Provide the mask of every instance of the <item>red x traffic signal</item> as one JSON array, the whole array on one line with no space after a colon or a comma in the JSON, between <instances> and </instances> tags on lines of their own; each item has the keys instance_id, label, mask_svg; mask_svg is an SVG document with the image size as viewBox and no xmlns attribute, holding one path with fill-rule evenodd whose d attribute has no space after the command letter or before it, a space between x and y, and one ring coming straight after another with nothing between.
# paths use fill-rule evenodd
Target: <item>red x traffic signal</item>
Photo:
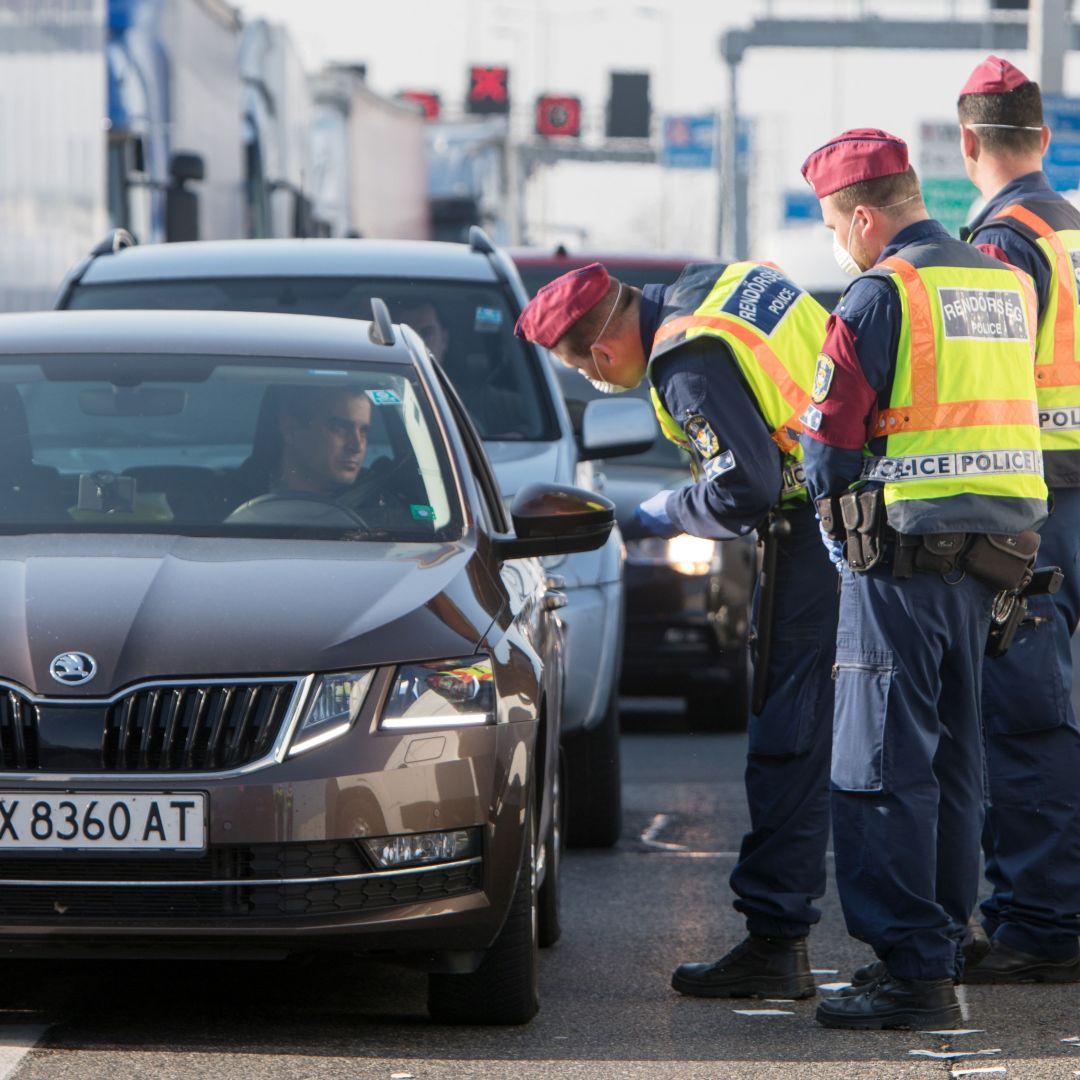
<instances>
[{"instance_id":1,"label":"red x traffic signal","mask_svg":"<svg viewBox=\"0 0 1080 1080\"><path fill-rule=\"evenodd\" d=\"M538 135L546 137L581 137L581 99L573 96L553 95L542 95L537 98L535 116L535 130Z\"/></svg>"},{"instance_id":2,"label":"red x traffic signal","mask_svg":"<svg viewBox=\"0 0 1080 1080\"><path fill-rule=\"evenodd\" d=\"M470 71L470 87L467 100L467 112L472 114L495 115L508 115L510 110L510 101L508 85L509 73L507 66L471 66Z\"/></svg>"}]
</instances>

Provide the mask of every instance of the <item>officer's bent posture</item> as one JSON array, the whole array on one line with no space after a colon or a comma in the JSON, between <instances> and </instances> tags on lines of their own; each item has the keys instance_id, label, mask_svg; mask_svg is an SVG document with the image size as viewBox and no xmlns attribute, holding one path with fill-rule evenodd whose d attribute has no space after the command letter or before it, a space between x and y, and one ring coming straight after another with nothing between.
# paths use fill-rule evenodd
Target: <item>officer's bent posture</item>
<instances>
[{"instance_id":1,"label":"officer's bent posture","mask_svg":"<svg viewBox=\"0 0 1080 1080\"><path fill-rule=\"evenodd\" d=\"M640 291L613 280L599 263L567 274L540 291L523 313L517 332L546 347L600 388L612 392L637 386L647 374L663 434L694 454L700 475L695 484L658 494L637 509L638 522L655 534L671 537L681 532L722 540L742 536L757 527L769 537L771 578L755 590L753 622L759 662L765 649L757 636L767 606L771 624L771 656L766 679L758 678L757 712L749 718L749 750L746 778L751 824L731 879L737 909L745 915L749 937L716 963L683 964L673 973L673 988L695 996L812 996L816 989L807 958L806 937L821 915L814 903L825 891L828 830L828 776L833 687L831 678L839 580L821 545L817 523L803 486L797 419L810 396L827 313L773 265L747 263L690 265L673 286L649 285Z\"/></svg>"},{"instance_id":2,"label":"officer's bent posture","mask_svg":"<svg viewBox=\"0 0 1080 1080\"><path fill-rule=\"evenodd\" d=\"M1080 313L1076 268L1080 261L1080 211L1051 188L1040 164L1051 134L1044 125L1040 88L1009 62L991 56L974 70L957 102L967 173L988 202L973 224L969 239L984 251L1025 271L1033 278L1038 302L1036 377L1045 476L1051 492L1051 515L1040 531L1039 564L1063 568L1065 581L1056 595L1031 598L1028 615L1005 658L985 662L983 702L990 799L983 836L986 871L994 892L982 906L983 924L991 939L990 953L965 971L965 982L1080 981L1080 732L1071 702L1072 672L1070 641L1080 619Z\"/></svg>"},{"instance_id":3,"label":"officer's bent posture","mask_svg":"<svg viewBox=\"0 0 1080 1080\"><path fill-rule=\"evenodd\" d=\"M996 593L1020 588L1030 570L1046 510L1033 372L1034 300L1027 277L950 236L927 215L904 140L870 128L846 132L810 155L802 170L818 197L841 264L859 275L830 317L823 351L826 385L803 417L806 481L835 547L843 536L845 563L837 640L832 770L834 841L838 887L849 932L871 945L882 962L866 984L822 1001L816 1018L827 1027L953 1027L961 1018L953 982L962 963L961 945L977 891L983 799L983 754L980 711L981 666Z\"/></svg>"}]
</instances>

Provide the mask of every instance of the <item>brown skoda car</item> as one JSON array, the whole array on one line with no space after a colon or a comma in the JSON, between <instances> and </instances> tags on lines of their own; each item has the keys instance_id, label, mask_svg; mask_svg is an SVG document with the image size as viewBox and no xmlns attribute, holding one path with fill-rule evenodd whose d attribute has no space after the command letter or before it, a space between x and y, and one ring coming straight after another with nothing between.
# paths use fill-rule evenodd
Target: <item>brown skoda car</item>
<instances>
[{"instance_id":1,"label":"brown skoda car","mask_svg":"<svg viewBox=\"0 0 1080 1080\"><path fill-rule=\"evenodd\" d=\"M0 319L0 833L0 955L183 955L187 948L272 956L311 950L374 952L428 969L430 1014L454 1022L518 1023L536 1013L536 948L557 939L561 803L559 741L563 651L558 592L549 587L536 556L599 547L612 527L612 504L576 489L534 484L518 493L508 521L481 445L456 397L412 330L393 325L377 300L371 323L304 316L166 312L97 312L7 316Z\"/></svg>"}]
</instances>

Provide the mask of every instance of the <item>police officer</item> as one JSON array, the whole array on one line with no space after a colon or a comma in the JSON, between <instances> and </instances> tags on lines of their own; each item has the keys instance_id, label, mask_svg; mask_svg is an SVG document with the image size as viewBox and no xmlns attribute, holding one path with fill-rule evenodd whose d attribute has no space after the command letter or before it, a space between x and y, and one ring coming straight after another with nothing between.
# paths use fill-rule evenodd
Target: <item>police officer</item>
<instances>
[{"instance_id":1,"label":"police officer","mask_svg":"<svg viewBox=\"0 0 1080 1080\"><path fill-rule=\"evenodd\" d=\"M1034 302L1027 277L957 240L927 216L905 142L876 128L847 131L809 155L802 172L819 198L840 265L857 277L830 318L822 352L826 384L803 416L806 482L834 539L844 536L845 563L837 640L832 769L832 808L838 889L850 933L871 945L882 963L857 992L828 997L818 1008L817 1019L827 1027L950 1027L961 1018L954 987L965 927L976 898L983 795L983 757L979 703L982 659L997 591L1022 586L1046 512L1033 374Z\"/></svg>"},{"instance_id":2,"label":"police officer","mask_svg":"<svg viewBox=\"0 0 1080 1080\"><path fill-rule=\"evenodd\" d=\"M720 540L743 536L764 523L772 527L768 544L776 544L772 581L755 591L753 618L755 638L762 622L763 595L770 597L772 638L764 701L749 721L749 753L745 777L752 824L731 879L736 909L746 916L747 938L715 963L683 963L673 974L672 987L685 994L708 997L759 996L807 997L815 994L805 939L821 915L814 902L825 892L828 821L828 772L832 703L831 668L839 579L821 546L818 525L803 488L797 419L810 395L826 314L817 302L770 264L691 264L673 286L648 285L641 291L614 280L599 263L568 273L540 291L523 312L516 332L546 347L600 389L612 392L635 387L647 376L663 434L694 454L700 475L695 484L657 494L637 509L637 522L656 535L671 537L683 532Z\"/></svg>"},{"instance_id":3,"label":"police officer","mask_svg":"<svg viewBox=\"0 0 1080 1080\"><path fill-rule=\"evenodd\" d=\"M987 661L984 671L983 714L986 733L990 801L983 836L986 871L994 892L982 906L984 926L991 939L991 953L965 972L966 982L1080 981L1080 732L1071 702L1072 670L1070 642L1080 619L1080 310L1075 267L1080 263L1080 211L1051 188L1040 163L1049 141L1038 85L1007 61L991 56L976 68L961 91L958 104L962 149L967 173L988 201L974 222L969 239L982 250L1027 272L1034 280L1039 310L1036 374L1045 476L1052 495L1050 517L1040 531L1039 563L1063 567L1065 580L1057 595L1032 597L1028 616L1005 658Z\"/></svg>"}]
</instances>

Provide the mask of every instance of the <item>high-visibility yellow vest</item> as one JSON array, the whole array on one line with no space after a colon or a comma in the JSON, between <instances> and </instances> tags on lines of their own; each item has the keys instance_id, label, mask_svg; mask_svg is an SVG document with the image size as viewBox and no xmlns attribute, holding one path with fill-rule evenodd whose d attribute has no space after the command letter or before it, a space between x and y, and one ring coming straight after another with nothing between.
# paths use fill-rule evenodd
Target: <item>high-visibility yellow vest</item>
<instances>
[{"instance_id":1,"label":"high-visibility yellow vest","mask_svg":"<svg viewBox=\"0 0 1080 1080\"><path fill-rule=\"evenodd\" d=\"M1080 211L1065 199L1023 199L1005 208L968 238L976 244L979 231L989 225L1009 227L1037 247L1051 270L1048 303L1040 313L1036 343L1036 383L1046 480L1050 487L1080 487L1080 299L1077 276L1080 271Z\"/></svg>"},{"instance_id":2,"label":"high-visibility yellow vest","mask_svg":"<svg viewBox=\"0 0 1080 1080\"><path fill-rule=\"evenodd\" d=\"M779 495L783 506L806 501L799 434L803 429L799 418L810 398L820 346L824 339L827 314L809 293L797 287L772 263L738 262L723 267L704 264L689 267L668 292L664 310L672 309L654 336L649 363L650 383L654 362L686 343L704 336L720 338L734 357L782 457L782 489ZM654 386L650 395L664 436L687 450L692 444L680 423L670 416Z\"/></svg>"},{"instance_id":3,"label":"high-visibility yellow vest","mask_svg":"<svg viewBox=\"0 0 1080 1080\"><path fill-rule=\"evenodd\" d=\"M878 414L875 437L885 438L885 455L867 459L862 478L882 482L889 523L900 533L919 534L955 531L1015 533L1038 525L1045 518L1047 490L1043 478L1033 362L1037 306L1030 277L954 239L945 239L910 245L867 273L890 279L901 301L901 326L889 406Z\"/></svg>"}]
</instances>

